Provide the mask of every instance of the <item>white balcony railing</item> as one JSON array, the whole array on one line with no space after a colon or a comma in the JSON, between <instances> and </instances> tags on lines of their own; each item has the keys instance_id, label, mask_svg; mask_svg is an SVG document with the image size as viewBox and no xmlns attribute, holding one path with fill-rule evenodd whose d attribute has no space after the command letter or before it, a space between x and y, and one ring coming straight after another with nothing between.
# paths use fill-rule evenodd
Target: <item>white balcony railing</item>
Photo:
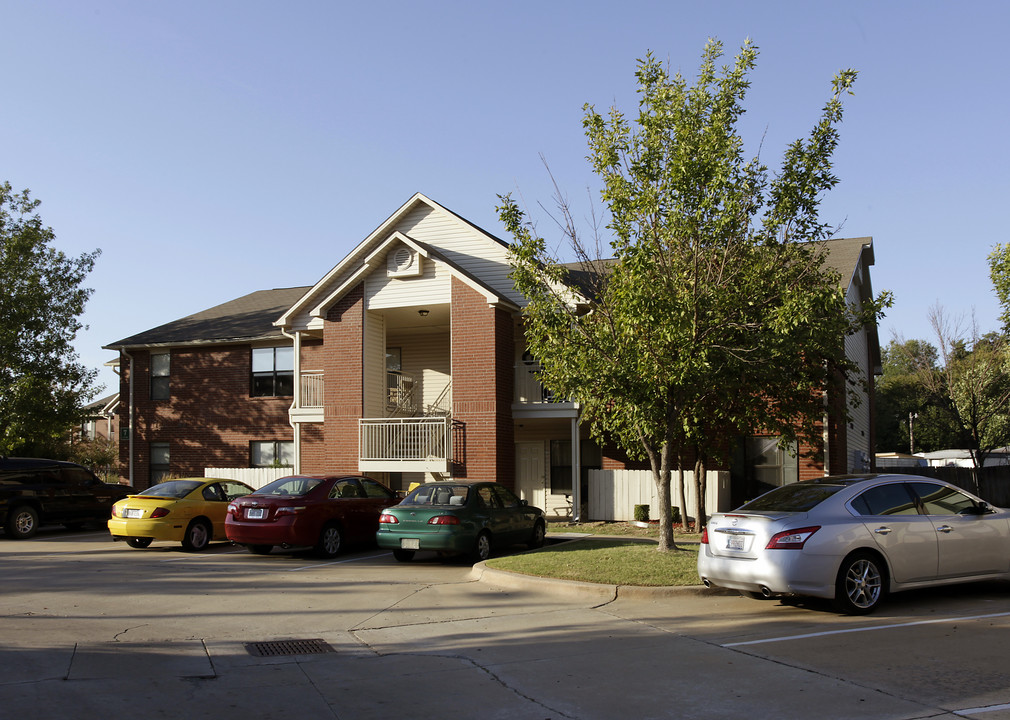
<instances>
[{"instance_id":1,"label":"white balcony railing","mask_svg":"<svg viewBox=\"0 0 1010 720\"><path fill-rule=\"evenodd\" d=\"M324 405L324 377L322 372L302 372L300 379L300 398L299 407L304 408L322 408Z\"/></svg>"},{"instance_id":2,"label":"white balcony railing","mask_svg":"<svg viewBox=\"0 0 1010 720\"><path fill-rule=\"evenodd\" d=\"M359 469L366 470L447 472L453 455L452 420L447 417L405 417L407 418L359 419Z\"/></svg>"}]
</instances>

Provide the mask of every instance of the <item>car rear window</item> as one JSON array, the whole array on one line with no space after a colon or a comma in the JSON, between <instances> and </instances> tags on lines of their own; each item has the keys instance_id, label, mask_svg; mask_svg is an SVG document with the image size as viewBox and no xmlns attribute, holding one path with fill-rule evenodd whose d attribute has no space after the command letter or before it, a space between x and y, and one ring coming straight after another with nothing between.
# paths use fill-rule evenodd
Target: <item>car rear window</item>
<instances>
[{"instance_id":1,"label":"car rear window","mask_svg":"<svg viewBox=\"0 0 1010 720\"><path fill-rule=\"evenodd\" d=\"M409 493L400 504L407 505L422 505L457 506L465 504L467 494L470 488L464 485L452 486L427 486L422 484Z\"/></svg>"},{"instance_id":2,"label":"car rear window","mask_svg":"<svg viewBox=\"0 0 1010 720\"><path fill-rule=\"evenodd\" d=\"M843 485L796 483L777 488L741 506L738 510L756 512L807 512L826 499L843 488Z\"/></svg>"},{"instance_id":3,"label":"car rear window","mask_svg":"<svg viewBox=\"0 0 1010 720\"><path fill-rule=\"evenodd\" d=\"M171 481L159 484L145 490L141 494L145 496L177 498L183 498L203 483L200 481Z\"/></svg>"},{"instance_id":4,"label":"car rear window","mask_svg":"<svg viewBox=\"0 0 1010 720\"><path fill-rule=\"evenodd\" d=\"M270 483L257 490L251 494L258 495L291 496L301 496L306 494L320 483L322 479L318 478L299 476L290 476L281 478Z\"/></svg>"}]
</instances>

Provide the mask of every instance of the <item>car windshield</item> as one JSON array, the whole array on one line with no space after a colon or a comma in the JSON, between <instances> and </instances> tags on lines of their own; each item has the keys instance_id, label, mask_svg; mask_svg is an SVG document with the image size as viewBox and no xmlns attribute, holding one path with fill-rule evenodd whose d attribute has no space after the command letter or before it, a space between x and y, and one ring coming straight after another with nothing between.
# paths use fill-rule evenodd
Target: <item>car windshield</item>
<instances>
[{"instance_id":1,"label":"car windshield","mask_svg":"<svg viewBox=\"0 0 1010 720\"><path fill-rule=\"evenodd\" d=\"M179 498L183 498L191 492L202 485L204 481L194 480L180 480L178 481L169 481L154 486L140 493L144 496Z\"/></svg>"},{"instance_id":2,"label":"car windshield","mask_svg":"<svg viewBox=\"0 0 1010 720\"><path fill-rule=\"evenodd\" d=\"M255 491L252 495L295 496L301 496L306 494L322 482L321 478L306 477L300 476L282 477L281 478Z\"/></svg>"},{"instance_id":3,"label":"car windshield","mask_svg":"<svg viewBox=\"0 0 1010 720\"><path fill-rule=\"evenodd\" d=\"M750 512L807 512L832 495L842 489L844 485L836 485L804 483L794 483L777 488L741 506L738 510Z\"/></svg>"},{"instance_id":4,"label":"car windshield","mask_svg":"<svg viewBox=\"0 0 1010 720\"><path fill-rule=\"evenodd\" d=\"M430 486L422 484L409 493L400 504L406 505L427 506L460 506L466 504L466 498L470 488L464 485L444 485Z\"/></svg>"}]
</instances>

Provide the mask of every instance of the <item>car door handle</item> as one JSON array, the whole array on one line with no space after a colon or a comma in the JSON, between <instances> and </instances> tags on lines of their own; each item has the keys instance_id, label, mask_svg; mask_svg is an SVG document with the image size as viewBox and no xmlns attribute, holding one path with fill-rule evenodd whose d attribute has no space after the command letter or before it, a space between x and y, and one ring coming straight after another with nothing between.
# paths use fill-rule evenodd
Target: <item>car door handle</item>
<instances>
[{"instance_id":1,"label":"car door handle","mask_svg":"<svg viewBox=\"0 0 1010 720\"><path fill-rule=\"evenodd\" d=\"M874 533L884 535L890 534L892 532L891 528L885 526L881 526L873 531Z\"/></svg>"},{"instance_id":2,"label":"car door handle","mask_svg":"<svg viewBox=\"0 0 1010 720\"><path fill-rule=\"evenodd\" d=\"M951 532L953 529L953 527L949 525L942 525L936 528L938 532L941 532L946 534Z\"/></svg>"}]
</instances>

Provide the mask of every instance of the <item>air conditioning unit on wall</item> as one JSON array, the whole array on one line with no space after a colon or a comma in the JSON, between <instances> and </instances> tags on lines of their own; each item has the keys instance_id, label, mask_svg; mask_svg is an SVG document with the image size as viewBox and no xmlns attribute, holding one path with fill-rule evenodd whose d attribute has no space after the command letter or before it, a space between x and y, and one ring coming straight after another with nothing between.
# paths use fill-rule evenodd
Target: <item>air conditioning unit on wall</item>
<instances>
[{"instance_id":1,"label":"air conditioning unit on wall","mask_svg":"<svg viewBox=\"0 0 1010 720\"><path fill-rule=\"evenodd\" d=\"M401 245L388 253L387 258L387 277L415 277L421 275L421 256L414 250L406 246Z\"/></svg>"}]
</instances>

